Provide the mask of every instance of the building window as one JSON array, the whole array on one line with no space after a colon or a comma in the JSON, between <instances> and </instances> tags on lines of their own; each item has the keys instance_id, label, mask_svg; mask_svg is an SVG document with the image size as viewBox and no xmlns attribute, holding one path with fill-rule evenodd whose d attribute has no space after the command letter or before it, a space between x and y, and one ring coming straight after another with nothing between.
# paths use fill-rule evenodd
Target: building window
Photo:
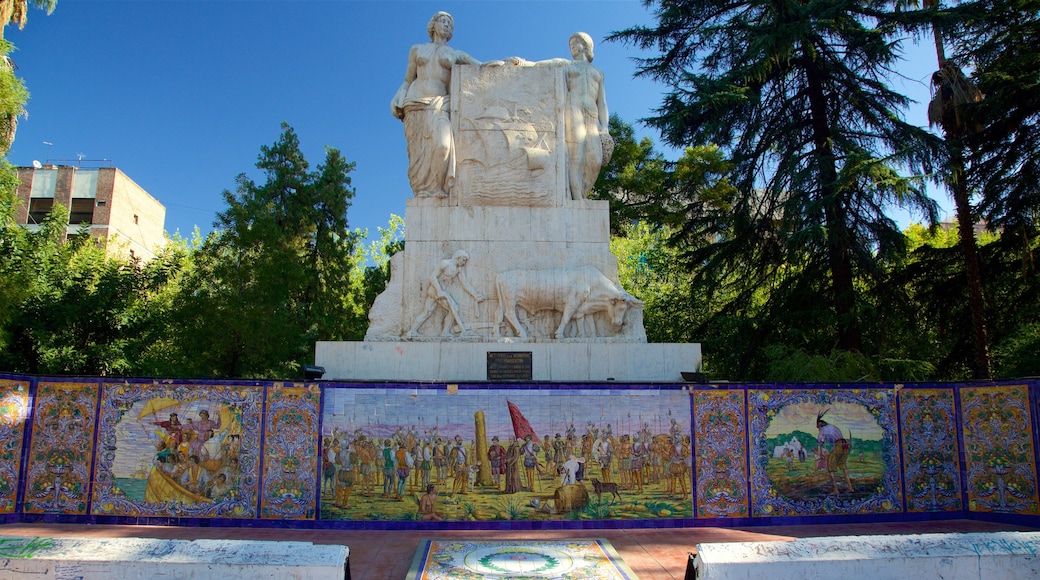
<instances>
[{"instance_id":1,"label":"building window","mask_svg":"<svg viewBox=\"0 0 1040 580\"><path fill-rule=\"evenodd\" d=\"M90 198L72 198L69 219L69 224L91 224L93 219L94 200Z\"/></svg>"},{"instance_id":2,"label":"building window","mask_svg":"<svg viewBox=\"0 0 1040 580\"><path fill-rule=\"evenodd\" d=\"M29 217L29 224L39 224L43 222L46 216L51 210L53 206L53 198L30 198Z\"/></svg>"}]
</instances>

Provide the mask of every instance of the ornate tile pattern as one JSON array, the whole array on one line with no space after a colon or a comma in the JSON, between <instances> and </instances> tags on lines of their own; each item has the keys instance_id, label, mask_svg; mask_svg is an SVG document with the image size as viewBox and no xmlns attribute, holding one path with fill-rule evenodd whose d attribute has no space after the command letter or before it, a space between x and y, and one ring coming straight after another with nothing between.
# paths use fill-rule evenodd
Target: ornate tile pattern
<instances>
[{"instance_id":1,"label":"ornate tile pattern","mask_svg":"<svg viewBox=\"0 0 1040 580\"><path fill-rule=\"evenodd\" d=\"M37 386L34 408L29 459L27 467L24 512L81 515L87 512L91 465L94 455L95 413L99 388L96 383L54 382L39 382Z\"/></svg>"},{"instance_id":2,"label":"ornate tile pattern","mask_svg":"<svg viewBox=\"0 0 1040 580\"><path fill-rule=\"evenodd\" d=\"M529 579L550 578L557 580L635 580L635 574L623 561L607 539L516 540L508 541L452 540L423 539L420 543L406 580L439 580L513 578Z\"/></svg>"},{"instance_id":3,"label":"ornate tile pattern","mask_svg":"<svg viewBox=\"0 0 1040 580\"><path fill-rule=\"evenodd\" d=\"M316 385L301 387L282 387L277 385L267 388L265 421L263 488L261 499L261 517L284 519L313 519L316 512L316 484L318 476L320 396L320 388Z\"/></svg>"},{"instance_id":4,"label":"ornate tile pattern","mask_svg":"<svg viewBox=\"0 0 1040 580\"><path fill-rule=\"evenodd\" d=\"M105 383L99 431L99 452L95 478L92 513L96 515L227 518L255 518L257 513L262 387L211 384Z\"/></svg>"},{"instance_id":5,"label":"ornate tile pattern","mask_svg":"<svg viewBox=\"0 0 1040 580\"><path fill-rule=\"evenodd\" d=\"M694 439L695 437L696 494L695 498L696 518L735 517L747 517L749 512L748 493L745 398L743 390L723 391L696 391L692 392Z\"/></svg>"},{"instance_id":6,"label":"ornate tile pattern","mask_svg":"<svg viewBox=\"0 0 1040 580\"><path fill-rule=\"evenodd\" d=\"M895 400L891 389L868 388L864 389L776 389L748 391L748 401L752 516L795 516L868 514L901 512L903 507L897 435ZM840 460L832 476L828 458L817 455L818 439L816 419L821 416L840 431L849 446L847 458Z\"/></svg>"},{"instance_id":7,"label":"ornate tile pattern","mask_svg":"<svg viewBox=\"0 0 1040 580\"><path fill-rule=\"evenodd\" d=\"M905 389L899 389L900 419L903 453L903 469L906 492L907 512L928 512L961 511L962 499L959 469L959 447L957 439L955 398L953 388Z\"/></svg>"},{"instance_id":8,"label":"ornate tile pattern","mask_svg":"<svg viewBox=\"0 0 1040 580\"><path fill-rule=\"evenodd\" d=\"M1028 387L1022 385L1009 386L967 387L961 388L961 405L966 467L966 486L969 511L981 512L1012 513L1034 515L1038 513L1038 498L1035 455L1029 405Z\"/></svg>"},{"instance_id":9,"label":"ornate tile pattern","mask_svg":"<svg viewBox=\"0 0 1040 580\"><path fill-rule=\"evenodd\" d=\"M28 414L29 382L17 380L0 380L0 514L13 513L16 508L17 493L23 446L25 423Z\"/></svg>"}]
</instances>

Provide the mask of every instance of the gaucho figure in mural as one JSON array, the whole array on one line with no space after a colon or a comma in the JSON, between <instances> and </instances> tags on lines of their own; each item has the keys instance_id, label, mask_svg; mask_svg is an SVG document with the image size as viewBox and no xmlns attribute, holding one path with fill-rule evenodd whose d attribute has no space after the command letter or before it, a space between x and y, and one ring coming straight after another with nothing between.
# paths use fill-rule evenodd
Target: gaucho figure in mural
<instances>
[{"instance_id":1,"label":"gaucho figure in mural","mask_svg":"<svg viewBox=\"0 0 1040 580\"><path fill-rule=\"evenodd\" d=\"M839 470L843 472L846 484L850 493L854 491L847 466L847 461L851 447L850 441L846 439L839 428L828 423L823 417L829 409L818 414L816 424L819 431L817 446L817 469L826 469L834 488L835 495L840 493L837 482L836 474Z\"/></svg>"}]
</instances>

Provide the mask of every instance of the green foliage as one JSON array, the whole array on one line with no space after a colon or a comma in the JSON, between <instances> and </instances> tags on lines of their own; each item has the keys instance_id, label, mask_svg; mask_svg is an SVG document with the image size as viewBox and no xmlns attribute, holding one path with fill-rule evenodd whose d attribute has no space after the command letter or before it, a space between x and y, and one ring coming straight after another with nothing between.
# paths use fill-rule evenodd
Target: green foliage
<instances>
[{"instance_id":1,"label":"green foliage","mask_svg":"<svg viewBox=\"0 0 1040 580\"><path fill-rule=\"evenodd\" d=\"M24 106L28 99L29 95L23 81L14 74L15 67L9 55L14 50L14 46L0 37L0 155L6 155L14 139L18 117L25 115Z\"/></svg>"},{"instance_id":2,"label":"green foliage","mask_svg":"<svg viewBox=\"0 0 1040 580\"><path fill-rule=\"evenodd\" d=\"M619 235L611 238L611 250L618 259L619 280L625 289L644 302L643 315L648 342L692 342L698 340L693 332L705 314L703 306L695 301L692 292L691 277L680 259L678 251L667 244L674 231L666 226L652 228L645 222L626 223Z\"/></svg>"},{"instance_id":3,"label":"green foliage","mask_svg":"<svg viewBox=\"0 0 1040 580\"><path fill-rule=\"evenodd\" d=\"M356 339L364 327L364 313L359 307L350 271L356 267L358 235L348 229L347 210L355 193L349 175L355 164L346 162L337 150L327 148L325 162L312 172L299 149L298 139L290 126L283 124L283 132L276 144L262 147L257 166L265 174L266 182L258 185L242 173L236 193L224 192L227 209L218 215L217 228L195 251L193 267L186 273L185 290L174 300L172 322L176 327L173 362L180 374L234 377L299 377L302 365L312 360L314 340Z\"/></svg>"},{"instance_id":4,"label":"green foliage","mask_svg":"<svg viewBox=\"0 0 1040 580\"><path fill-rule=\"evenodd\" d=\"M913 249L900 263L893 265L889 274L890 286L904 289L906 301L902 314L891 318L892 357L929 361L934 367L929 378L956 380L972 377L971 358L973 336L969 306L965 299L967 279L955 229L929 231L919 226L912 226L907 230ZM1033 326L1040 321L1040 277L1034 263L1040 236L1027 237L1020 234L983 233L979 239L981 260L985 267L982 280L990 339L993 348L995 377L1033 375L1040 371L1034 355L1028 352Z\"/></svg>"},{"instance_id":5,"label":"green foliage","mask_svg":"<svg viewBox=\"0 0 1040 580\"><path fill-rule=\"evenodd\" d=\"M592 199L604 199L610 202L612 234L623 235L626 224L646 217L648 213L659 214L661 202L668 192L669 165L659 153L654 151L653 145L649 137L636 141L633 127L616 115L611 115L609 122L609 131L615 142L615 147L610 160L603 168L589 196Z\"/></svg>"},{"instance_id":6,"label":"green foliage","mask_svg":"<svg viewBox=\"0 0 1040 580\"><path fill-rule=\"evenodd\" d=\"M836 350L828 355L811 354L798 350L793 351L786 349L781 345L772 345L765 350L770 360L768 375L771 380L790 382L850 382L872 380L877 376L876 367L870 358L860 353Z\"/></svg>"},{"instance_id":7,"label":"green foliage","mask_svg":"<svg viewBox=\"0 0 1040 580\"><path fill-rule=\"evenodd\" d=\"M1032 321L1017 326L994 347L994 362L1000 376L1007 377L1015 377L1036 376L1040 371L1040 322Z\"/></svg>"},{"instance_id":8,"label":"green foliage","mask_svg":"<svg viewBox=\"0 0 1040 580\"><path fill-rule=\"evenodd\" d=\"M833 339L842 350L861 350L865 325L861 311L864 294L856 279L878 273L878 258L900 249L901 236L883 208L901 204L933 214L935 205L924 194L920 180L905 171L928 169L934 141L927 133L900 120L898 112L908 100L885 85L886 75L898 56L894 24L880 6L860 0L763 1L744 0L721 7L709 0L687 0L657 3L655 27L635 26L612 36L660 54L643 60L640 72L672 87L649 124L660 129L667 144L682 147L717 143L733 169L725 173L734 188L709 205L697 197L703 187L695 177L689 189L677 184L669 194L687 212L682 216L684 235L696 250L686 253L690 264L698 264L700 279L726 285L736 308L746 308L757 298L787 309L776 293L796 289L814 294L785 297L830 307L830 316L814 316L814 323L829 322Z\"/></svg>"},{"instance_id":9,"label":"green foliage","mask_svg":"<svg viewBox=\"0 0 1040 580\"><path fill-rule=\"evenodd\" d=\"M978 0L962 3L944 12L949 32L947 36L956 58L973 68L973 80L985 98L971 107L968 112L973 123L982 128L966 138L970 168L967 179L970 190L982 195L977 212L986 218L990 226L1018 234L1025 230L1026 236L1040 228L1040 53L1036 49L1040 39L1040 0Z\"/></svg>"},{"instance_id":10,"label":"green foliage","mask_svg":"<svg viewBox=\"0 0 1040 580\"><path fill-rule=\"evenodd\" d=\"M139 336L139 313L146 286L144 272L137 263L105 258L104 251L84 231L66 239L67 211L58 204L38 230L31 233L8 222L0 249L0 289L5 307L0 310L0 368L29 373L104 375L125 374L134 369L135 343Z\"/></svg>"}]
</instances>

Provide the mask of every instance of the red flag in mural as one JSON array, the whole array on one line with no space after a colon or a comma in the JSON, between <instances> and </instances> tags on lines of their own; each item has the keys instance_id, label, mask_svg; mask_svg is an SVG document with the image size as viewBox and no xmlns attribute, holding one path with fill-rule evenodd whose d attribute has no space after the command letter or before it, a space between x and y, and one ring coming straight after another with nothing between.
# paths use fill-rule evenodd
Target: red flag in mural
<instances>
[{"instance_id":1,"label":"red flag in mural","mask_svg":"<svg viewBox=\"0 0 1040 580\"><path fill-rule=\"evenodd\" d=\"M538 442L539 438L527 419L523 415L517 406L507 400L507 403L514 431L515 438L523 440L528 435L532 435L533 441Z\"/></svg>"}]
</instances>

